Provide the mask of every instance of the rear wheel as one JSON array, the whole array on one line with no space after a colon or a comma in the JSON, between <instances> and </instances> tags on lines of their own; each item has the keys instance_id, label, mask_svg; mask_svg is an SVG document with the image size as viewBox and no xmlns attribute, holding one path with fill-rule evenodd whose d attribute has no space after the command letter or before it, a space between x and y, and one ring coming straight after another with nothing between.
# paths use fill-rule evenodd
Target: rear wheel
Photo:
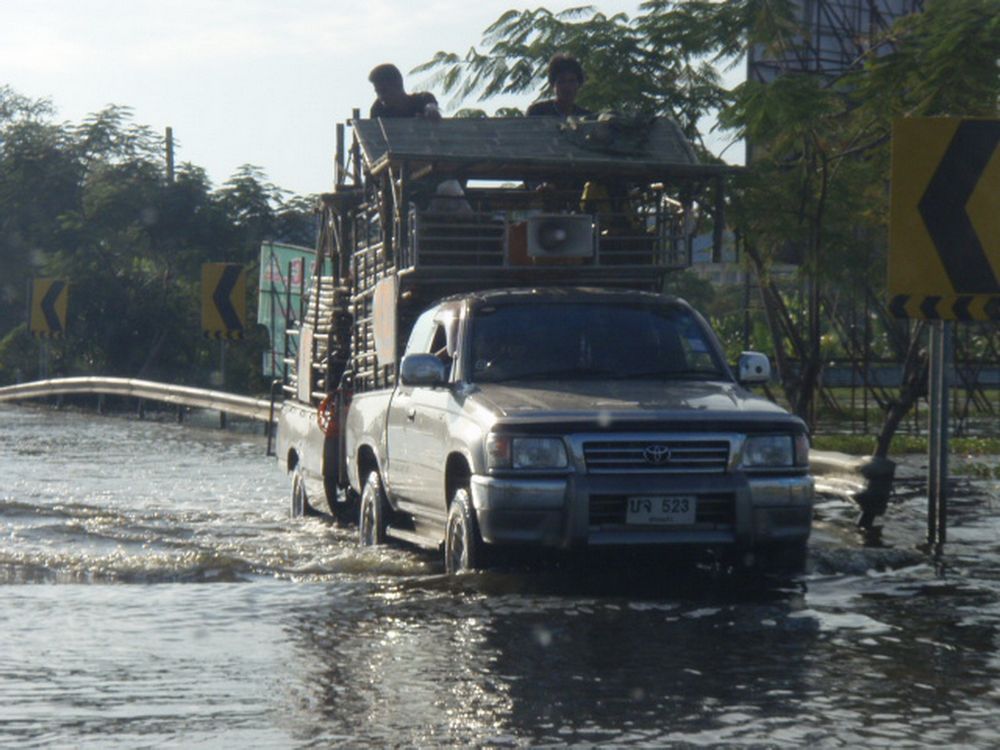
<instances>
[{"instance_id":1,"label":"rear wheel","mask_svg":"<svg viewBox=\"0 0 1000 750\"><path fill-rule=\"evenodd\" d=\"M366 479L361 496L358 520L359 534L359 542L361 546L372 546L384 544L386 540L387 514L387 503L378 472L373 470Z\"/></svg>"},{"instance_id":2,"label":"rear wheel","mask_svg":"<svg viewBox=\"0 0 1000 750\"><path fill-rule=\"evenodd\" d=\"M293 473L290 512L291 518L298 518L306 515L309 506L307 493L304 478L301 470L297 466Z\"/></svg>"},{"instance_id":3,"label":"rear wheel","mask_svg":"<svg viewBox=\"0 0 1000 750\"><path fill-rule=\"evenodd\" d=\"M484 565L484 545L480 538L468 489L461 487L455 491L449 510L446 527L444 548L445 562L445 569L448 574L456 574L476 570Z\"/></svg>"}]
</instances>

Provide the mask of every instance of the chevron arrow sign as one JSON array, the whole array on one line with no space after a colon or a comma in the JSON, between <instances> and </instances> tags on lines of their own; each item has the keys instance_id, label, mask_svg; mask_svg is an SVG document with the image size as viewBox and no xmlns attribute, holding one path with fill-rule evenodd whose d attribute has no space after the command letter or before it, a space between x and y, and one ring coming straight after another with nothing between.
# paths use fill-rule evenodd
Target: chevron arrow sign
<instances>
[{"instance_id":1,"label":"chevron arrow sign","mask_svg":"<svg viewBox=\"0 0 1000 750\"><path fill-rule=\"evenodd\" d=\"M955 320L995 320L996 298L1000 297L1000 119L906 118L895 121L893 129L890 240L888 271L889 310L897 317Z\"/></svg>"},{"instance_id":2,"label":"chevron arrow sign","mask_svg":"<svg viewBox=\"0 0 1000 750\"><path fill-rule=\"evenodd\" d=\"M246 275L244 266L240 264L218 263L210 263L202 265L202 331L205 338L222 339L239 339L243 337L246 317Z\"/></svg>"},{"instance_id":3,"label":"chevron arrow sign","mask_svg":"<svg viewBox=\"0 0 1000 750\"><path fill-rule=\"evenodd\" d=\"M60 338L65 334L68 300L68 280L53 278L37 278L33 280L31 295L29 329L32 336L40 338Z\"/></svg>"},{"instance_id":4,"label":"chevron arrow sign","mask_svg":"<svg viewBox=\"0 0 1000 750\"><path fill-rule=\"evenodd\" d=\"M901 294L890 297L888 304L888 310L893 317L935 320L951 320L963 322L985 321L1000 322L1000 295L909 295Z\"/></svg>"}]
</instances>

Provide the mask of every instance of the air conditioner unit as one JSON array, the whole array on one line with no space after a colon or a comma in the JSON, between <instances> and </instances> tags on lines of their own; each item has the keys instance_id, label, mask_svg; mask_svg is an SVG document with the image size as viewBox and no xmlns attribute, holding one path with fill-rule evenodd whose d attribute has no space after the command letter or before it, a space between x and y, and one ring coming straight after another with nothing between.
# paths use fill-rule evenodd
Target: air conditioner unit
<instances>
[{"instance_id":1,"label":"air conditioner unit","mask_svg":"<svg viewBox=\"0 0 1000 750\"><path fill-rule=\"evenodd\" d=\"M593 217L585 215L543 214L530 217L527 221L527 254L529 258L578 258L593 257L595 245Z\"/></svg>"}]
</instances>

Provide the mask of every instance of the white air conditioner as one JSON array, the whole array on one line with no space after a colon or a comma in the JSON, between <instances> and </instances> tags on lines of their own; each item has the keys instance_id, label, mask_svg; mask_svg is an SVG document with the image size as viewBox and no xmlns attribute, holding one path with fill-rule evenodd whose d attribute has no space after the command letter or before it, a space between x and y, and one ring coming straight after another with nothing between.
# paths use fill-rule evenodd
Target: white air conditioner
<instances>
[{"instance_id":1,"label":"white air conditioner","mask_svg":"<svg viewBox=\"0 0 1000 750\"><path fill-rule=\"evenodd\" d=\"M527 254L529 258L576 258L593 257L595 244L593 218L588 215L543 214L530 217L527 221Z\"/></svg>"}]
</instances>

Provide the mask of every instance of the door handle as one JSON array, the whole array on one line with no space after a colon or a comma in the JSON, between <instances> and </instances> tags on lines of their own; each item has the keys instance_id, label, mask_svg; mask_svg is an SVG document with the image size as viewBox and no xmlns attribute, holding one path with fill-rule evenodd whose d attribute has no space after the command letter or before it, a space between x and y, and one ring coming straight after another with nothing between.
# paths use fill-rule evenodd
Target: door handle
<instances>
[{"instance_id":1,"label":"door handle","mask_svg":"<svg viewBox=\"0 0 1000 750\"><path fill-rule=\"evenodd\" d=\"M407 419L411 421L415 419L416 412L415 408L411 408L413 407L407 409Z\"/></svg>"}]
</instances>

